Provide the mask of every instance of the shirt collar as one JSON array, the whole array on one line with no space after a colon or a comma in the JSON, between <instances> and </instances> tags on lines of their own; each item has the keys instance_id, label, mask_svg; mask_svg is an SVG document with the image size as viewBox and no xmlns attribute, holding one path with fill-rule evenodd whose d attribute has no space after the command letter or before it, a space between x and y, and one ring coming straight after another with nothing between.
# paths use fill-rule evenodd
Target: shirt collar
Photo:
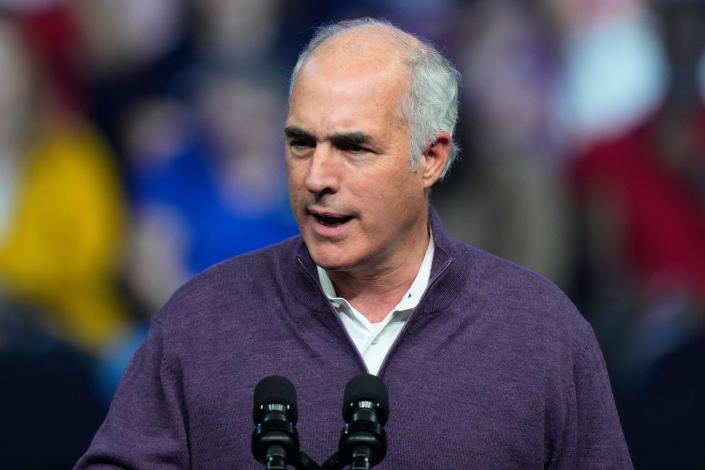
<instances>
[{"instance_id":1,"label":"shirt collar","mask_svg":"<svg viewBox=\"0 0 705 470\"><path fill-rule=\"evenodd\" d=\"M431 231L428 245L423 259L418 272L411 286L391 312L407 310L415 308L418 304L429 283L435 248L433 237L433 233ZM336 307L343 303L348 304L347 300L341 297L337 296L335 289L331 280L325 269L317 265L316 266L319 280L323 291L327 297Z\"/></svg>"}]
</instances>

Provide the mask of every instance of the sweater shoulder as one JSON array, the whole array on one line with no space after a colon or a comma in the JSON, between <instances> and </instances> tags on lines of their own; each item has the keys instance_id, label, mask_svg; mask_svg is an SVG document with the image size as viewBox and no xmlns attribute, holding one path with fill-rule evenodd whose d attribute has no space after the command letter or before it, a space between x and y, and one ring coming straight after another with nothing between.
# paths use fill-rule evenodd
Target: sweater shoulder
<instances>
[{"instance_id":1,"label":"sweater shoulder","mask_svg":"<svg viewBox=\"0 0 705 470\"><path fill-rule=\"evenodd\" d=\"M190 323L197 317L199 321L212 320L214 316L220 316L235 309L242 310L241 305L263 297L251 295L256 292L263 293L277 291L282 274L282 263L285 257L290 256L302 242L300 237L292 237L276 244L227 259L208 268L195 276L175 291L170 298L154 316L155 321L164 325L177 325L183 323Z\"/></svg>"},{"instance_id":2,"label":"sweater shoulder","mask_svg":"<svg viewBox=\"0 0 705 470\"><path fill-rule=\"evenodd\" d=\"M469 245L463 244L463 260L471 265L468 274L466 295L471 296L473 303L477 303L483 317L490 321L523 327L528 331L539 331L550 337L566 342L579 349L587 337L593 335L592 328L565 293L549 279L533 271Z\"/></svg>"}]
</instances>

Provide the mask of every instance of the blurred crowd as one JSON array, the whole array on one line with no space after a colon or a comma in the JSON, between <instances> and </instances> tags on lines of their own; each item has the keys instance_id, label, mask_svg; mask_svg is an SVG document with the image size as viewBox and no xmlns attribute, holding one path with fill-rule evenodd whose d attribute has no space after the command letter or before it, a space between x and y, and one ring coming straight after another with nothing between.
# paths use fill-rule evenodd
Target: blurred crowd
<instances>
[{"instance_id":1,"label":"blurred crowd","mask_svg":"<svg viewBox=\"0 0 705 470\"><path fill-rule=\"evenodd\" d=\"M381 17L438 45L463 73L461 116L457 136L463 150L460 163L430 196L450 232L459 238L546 275L566 291L595 328L606 356L620 415L636 468L705 468L702 426L705 416L705 294L705 59L705 0L314 0L0 0L0 425L0 461L9 468L69 468L82 452L102 420L126 362L144 337L149 318L180 284L213 263L275 242L298 233L288 205L282 126L286 114L288 75L298 53L318 24L362 16Z\"/></svg>"}]
</instances>

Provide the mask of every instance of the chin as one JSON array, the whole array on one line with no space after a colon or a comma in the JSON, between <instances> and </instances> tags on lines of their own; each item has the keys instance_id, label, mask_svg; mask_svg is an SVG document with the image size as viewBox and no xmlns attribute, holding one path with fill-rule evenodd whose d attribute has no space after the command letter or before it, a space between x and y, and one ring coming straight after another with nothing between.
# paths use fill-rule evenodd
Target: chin
<instances>
[{"instance_id":1,"label":"chin","mask_svg":"<svg viewBox=\"0 0 705 470\"><path fill-rule=\"evenodd\" d=\"M343 271L350 268L351 261L338 253L319 248L308 249L314 262L319 266L326 270L333 271Z\"/></svg>"},{"instance_id":2,"label":"chin","mask_svg":"<svg viewBox=\"0 0 705 470\"><path fill-rule=\"evenodd\" d=\"M319 266L328 271L342 271L347 269L347 264L340 259L335 257L325 256L316 256L312 255L314 262Z\"/></svg>"}]
</instances>

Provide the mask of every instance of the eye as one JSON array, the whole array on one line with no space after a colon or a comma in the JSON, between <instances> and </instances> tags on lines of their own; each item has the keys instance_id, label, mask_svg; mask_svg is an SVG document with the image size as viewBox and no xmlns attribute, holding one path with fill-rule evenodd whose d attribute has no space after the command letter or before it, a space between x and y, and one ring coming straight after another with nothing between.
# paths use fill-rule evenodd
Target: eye
<instances>
[{"instance_id":1,"label":"eye","mask_svg":"<svg viewBox=\"0 0 705 470\"><path fill-rule=\"evenodd\" d=\"M311 149L315 148L316 144L315 141L310 140L306 139L293 139L287 142L291 152L295 154L300 154L305 153Z\"/></svg>"}]
</instances>

